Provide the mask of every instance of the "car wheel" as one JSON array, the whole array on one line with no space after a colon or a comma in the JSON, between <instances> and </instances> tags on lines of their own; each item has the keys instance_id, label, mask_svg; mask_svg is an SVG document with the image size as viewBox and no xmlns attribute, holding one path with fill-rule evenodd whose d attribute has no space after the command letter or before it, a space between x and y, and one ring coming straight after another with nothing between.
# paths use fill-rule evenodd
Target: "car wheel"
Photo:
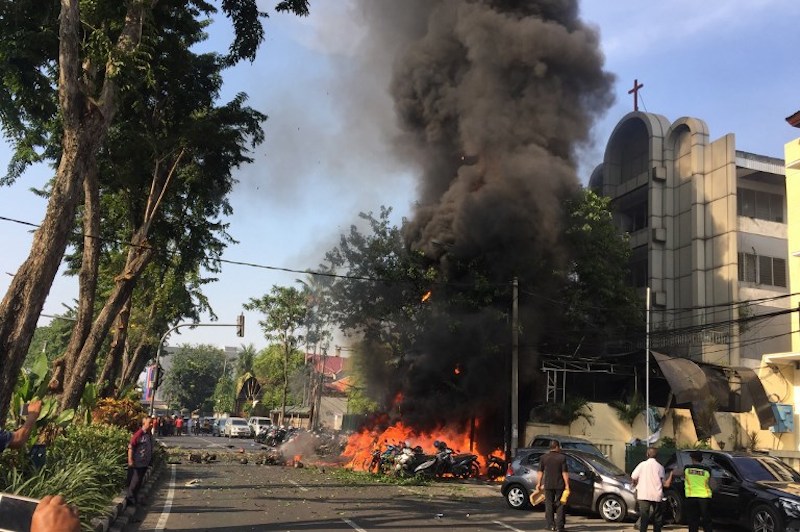
<instances>
[{"instance_id":1,"label":"car wheel","mask_svg":"<svg viewBox=\"0 0 800 532\"><path fill-rule=\"evenodd\" d=\"M623 499L616 495L610 494L602 497L598 504L598 511L603 519L608 522L620 522L627 516L627 507Z\"/></svg>"},{"instance_id":2,"label":"car wheel","mask_svg":"<svg viewBox=\"0 0 800 532\"><path fill-rule=\"evenodd\" d=\"M751 527L753 532L783 532L783 527L780 518L776 511L772 508L765 505L755 507L751 513Z\"/></svg>"},{"instance_id":3,"label":"car wheel","mask_svg":"<svg viewBox=\"0 0 800 532\"><path fill-rule=\"evenodd\" d=\"M666 493L666 509L664 518L666 522L672 522L676 524L685 524L685 520L683 500L677 493L671 491Z\"/></svg>"},{"instance_id":4,"label":"car wheel","mask_svg":"<svg viewBox=\"0 0 800 532\"><path fill-rule=\"evenodd\" d=\"M526 489L521 484L513 484L508 489L505 495L506 503L513 509L520 510L528 508L530 506L529 495Z\"/></svg>"}]
</instances>

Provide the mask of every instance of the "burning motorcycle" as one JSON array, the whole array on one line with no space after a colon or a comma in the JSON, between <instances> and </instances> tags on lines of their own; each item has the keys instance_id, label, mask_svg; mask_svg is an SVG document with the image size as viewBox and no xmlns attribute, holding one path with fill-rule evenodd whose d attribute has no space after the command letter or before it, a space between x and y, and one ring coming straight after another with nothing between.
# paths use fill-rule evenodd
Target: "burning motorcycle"
<instances>
[{"instance_id":1,"label":"burning motorcycle","mask_svg":"<svg viewBox=\"0 0 800 532\"><path fill-rule=\"evenodd\" d=\"M493 481L500 477L506 476L507 471L507 462L503 458L493 455L487 456L487 477Z\"/></svg>"}]
</instances>

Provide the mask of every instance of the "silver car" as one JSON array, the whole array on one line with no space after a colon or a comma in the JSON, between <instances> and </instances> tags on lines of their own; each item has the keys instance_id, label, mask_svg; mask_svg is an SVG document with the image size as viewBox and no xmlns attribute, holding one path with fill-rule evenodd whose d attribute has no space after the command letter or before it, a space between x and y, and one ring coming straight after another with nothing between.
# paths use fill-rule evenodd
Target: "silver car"
<instances>
[{"instance_id":1,"label":"silver car","mask_svg":"<svg viewBox=\"0 0 800 532\"><path fill-rule=\"evenodd\" d=\"M627 518L634 519L638 516L635 494L630 476L606 459L587 452L572 450L561 450L566 455L570 481L570 494L567 504L567 508L587 510L598 514L605 520L611 522L620 522ZM536 489L540 459L547 451L543 449L521 451L512 462L512 474L505 477L501 491L508 505L514 509L530 508L530 493Z\"/></svg>"},{"instance_id":2,"label":"silver car","mask_svg":"<svg viewBox=\"0 0 800 532\"><path fill-rule=\"evenodd\" d=\"M226 422L224 428L224 435L230 438L247 437L251 437L252 430L245 419L237 417L229 417Z\"/></svg>"}]
</instances>

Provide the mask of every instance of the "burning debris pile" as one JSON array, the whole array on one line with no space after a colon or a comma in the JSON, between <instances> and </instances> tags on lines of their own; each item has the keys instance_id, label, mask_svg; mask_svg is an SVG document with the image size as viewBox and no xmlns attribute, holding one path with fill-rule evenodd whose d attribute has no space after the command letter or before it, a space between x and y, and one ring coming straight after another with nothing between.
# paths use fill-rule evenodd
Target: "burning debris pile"
<instances>
[{"instance_id":1,"label":"burning debris pile","mask_svg":"<svg viewBox=\"0 0 800 532\"><path fill-rule=\"evenodd\" d=\"M413 348L402 354L378 347L363 356L369 382L378 382L385 397L399 396L388 420L352 438L346 451L356 464L368 458L372 447L388 439L449 439L445 432L470 433L472 420L480 419L481 432L470 439L489 449L499 441L508 402L510 279L517 278L526 291L544 297L520 299L521 330L526 344L520 354L521 381L531 381L536 370L536 340L552 312L552 275L567 262L562 246L563 203L579 189L575 158L577 147L588 142L591 125L611 105L613 76L603 70L598 34L579 19L577 0L364 0L360 6L371 31L367 48L378 53L397 50L390 89L402 133L393 144L403 158L414 163L420 171L418 203L403 233L408 248L427 257L447 284L424 296L431 307L424 332L415 335ZM387 434L400 426L413 432L394 437ZM473 291L481 286L477 296L460 297L464 286ZM451 445L466 447L467 442L451 437Z\"/></svg>"}]
</instances>

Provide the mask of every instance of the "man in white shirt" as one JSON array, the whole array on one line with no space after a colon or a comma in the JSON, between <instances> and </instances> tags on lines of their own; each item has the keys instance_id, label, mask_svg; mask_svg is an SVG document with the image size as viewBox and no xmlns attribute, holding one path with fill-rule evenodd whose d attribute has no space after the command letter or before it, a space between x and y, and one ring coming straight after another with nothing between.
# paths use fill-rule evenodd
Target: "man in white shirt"
<instances>
[{"instance_id":1,"label":"man in white shirt","mask_svg":"<svg viewBox=\"0 0 800 532\"><path fill-rule=\"evenodd\" d=\"M663 521L662 507L663 487L669 487L672 475L665 479L665 471L663 467L656 459L657 451L656 447L649 447L646 452L647 459L636 466L631 475L636 491L640 516L639 523L639 532L646 532L650 521L653 521L653 532L661 532Z\"/></svg>"}]
</instances>

